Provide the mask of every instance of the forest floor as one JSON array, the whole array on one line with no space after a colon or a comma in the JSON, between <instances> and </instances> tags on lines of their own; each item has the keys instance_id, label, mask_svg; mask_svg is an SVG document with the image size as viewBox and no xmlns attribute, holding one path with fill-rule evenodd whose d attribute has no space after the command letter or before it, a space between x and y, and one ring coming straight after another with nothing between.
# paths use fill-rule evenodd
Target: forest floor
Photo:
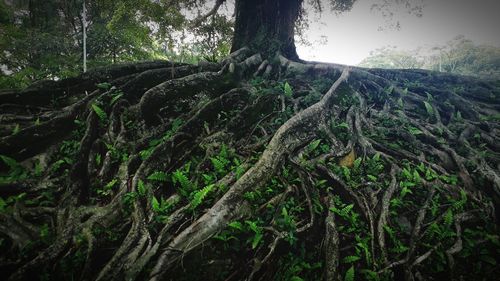
<instances>
[{"instance_id":1,"label":"forest floor","mask_svg":"<svg viewBox=\"0 0 500 281\"><path fill-rule=\"evenodd\" d=\"M340 280L488 280L499 275L500 157L500 80L487 80L428 71L369 69L310 62L294 62L281 57L269 62L243 48L219 63L181 64L162 61L118 65L94 70L80 76L55 82L41 82L21 91L0 91L0 271L10 280Z\"/></svg>"}]
</instances>

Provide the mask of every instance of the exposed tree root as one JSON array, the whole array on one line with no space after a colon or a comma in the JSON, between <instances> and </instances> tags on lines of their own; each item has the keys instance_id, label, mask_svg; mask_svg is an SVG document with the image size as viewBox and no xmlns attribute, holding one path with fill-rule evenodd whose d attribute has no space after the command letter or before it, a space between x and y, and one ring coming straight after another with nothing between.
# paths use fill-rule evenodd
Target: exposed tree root
<instances>
[{"instance_id":1,"label":"exposed tree root","mask_svg":"<svg viewBox=\"0 0 500 281\"><path fill-rule=\"evenodd\" d=\"M220 63L178 64L167 62L138 63L97 70L76 78L39 84L20 92L7 91L0 94L1 109L0 128L1 181L0 186L0 269L9 280L56 279L102 280L282 280L338 280L353 274L357 280L469 280L498 275L498 218L500 214L499 131L500 88L497 83L425 71L366 69L330 64L292 62L281 56L273 63L243 47Z\"/></svg>"}]
</instances>

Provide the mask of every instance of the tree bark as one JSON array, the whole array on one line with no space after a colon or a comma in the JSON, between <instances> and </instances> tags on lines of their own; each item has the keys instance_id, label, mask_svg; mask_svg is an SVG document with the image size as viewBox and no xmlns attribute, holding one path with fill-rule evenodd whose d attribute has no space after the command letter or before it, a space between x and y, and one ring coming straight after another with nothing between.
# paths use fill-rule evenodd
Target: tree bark
<instances>
[{"instance_id":1,"label":"tree bark","mask_svg":"<svg viewBox=\"0 0 500 281\"><path fill-rule=\"evenodd\" d=\"M233 38L232 52L246 46L257 52L261 53L265 57L270 57L279 53L292 60L298 60L294 39L294 27L300 13L301 5L304 0L236 0L235 9L236 17L234 37Z\"/></svg>"}]
</instances>

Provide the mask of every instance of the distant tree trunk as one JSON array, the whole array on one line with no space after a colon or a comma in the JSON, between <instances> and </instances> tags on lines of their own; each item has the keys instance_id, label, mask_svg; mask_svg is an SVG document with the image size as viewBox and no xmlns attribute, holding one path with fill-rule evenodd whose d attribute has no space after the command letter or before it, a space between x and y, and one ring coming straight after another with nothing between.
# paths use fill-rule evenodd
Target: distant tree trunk
<instances>
[{"instance_id":1,"label":"distant tree trunk","mask_svg":"<svg viewBox=\"0 0 500 281\"><path fill-rule=\"evenodd\" d=\"M236 16L235 28L232 49L234 51L246 46L260 53L265 57L272 56L279 52L286 57L293 60L298 60L294 39L294 27L300 13L301 5L304 0L236 0L235 10Z\"/></svg>"}]
</instances>

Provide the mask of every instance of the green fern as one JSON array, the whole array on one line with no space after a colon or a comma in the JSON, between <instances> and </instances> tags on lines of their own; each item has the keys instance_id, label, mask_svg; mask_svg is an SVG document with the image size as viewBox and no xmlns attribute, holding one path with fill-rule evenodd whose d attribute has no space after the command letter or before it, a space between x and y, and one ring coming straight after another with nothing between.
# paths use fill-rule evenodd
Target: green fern
<instances>
[{"instance_id":1,"label":"green fern","mask_svg":"<svg viewBox=\"0 0 500 281\"><path fill-rule=\"evenodd\" d=\"M219 157L211 157L210 159L213 166L215 170L218 174L222 175L227 173L226 168L226 167L229 163L229 161L225 158L221 156L217 156Z\"/></svg>"},{"instance_id":2,"label":"green fern","mask_svg":"<svg viewBox=\"0 0 500 281\"><path fill-rule=\"evenodd\" d=\"M91 105L93 110L102 122L106 121L107 117L107 115L105 111L100 107L96 104L93 104Z\"/></svg>"},{"instance_id":3,"label":"green fern","mask_svg":"<svg viewBox=\"0 0 500 281\"><path fill-rule=\"evenodd\" d=\"M20 164L14 159L4 155L0 155L0 157L1 161L5 163L9 168L9 170L6 174L2 173L0 173L0 183L6 182L10 182L19 180L23 180L27 178L28 177L28 173L22 165Z\"/></svg>"},{"instance_id":4,"label":"green fern","mask_svg":"<svg viewBox=\"0 0 500 281\"><path fill-rule=\"evenodd\" d=\"M347 271L344 277L344 281L354 281L355 275L355 273L354 266L351 266Z\"/></svg>"},{"instance_id":5,"label":"green fern","mask_svg":"<svg viewBox=\"0 0 500 281\"><path fill-rule=\"evenodd\" d=\"M451 209L448 209L444 216L444 224L449 227L449 225L450 227L453 221L453 213Z\"/></svg>"},{"instance_id":6,"label":"green fern","mask_svg":"<svg viewBox=\"0 0 500 281\"><path fill-rule=\"evenodd\" d=\"M243 229L243 224L241 222L237 221L234 221L230 223L229 222L228 226L234 229L236 229L242 231Z\"/></svg>"},{"instance_id":7,"label":"green fern","mask_svg":"<svg viewBox=\"0 0 500 281\"><path fill-rule=\"evenodd\" d=\"M15 168L19 167L19 163L14 159L4 155L0 155L0 159L10 168L8 169L17 169Z\"/></svg>"},{"instance_id":8,"label":"green fern","mask_svg":"<svg viewBox=\"0 0 500 281\"><path fill-rule=\"evenodd\" d=\"M110 102L111 106L112 105L118 101L123 95L124 94L120 91L119 91L117 92L116 92Z\"/></svg>"},{"instance_id":9,"label":"green fern","mask_svg":"<svg viewBox=\"0 0 500 281\"><path fill-rule=\"evenodd\" d=\"M140 196L144 196L146 193L147 186L146 185L142 180L139 180L137 187L137 191Z\"/></svg>"},{"instance_id":10,"label":"green fern","mask_svg":"<svg viewBox=\"0 0 500 281\"><path fill-rule=\"evenodd\" d=\"M153 181L166 182L168 178L167 174L163 172L157 171L147 177L147 179Z\"/></svg>"},{"instance_id":11,"label":"green fern","mask_svg":"<svg viewBox=\"0 0 500 281\"><path fill-rule=\"evenodd\" d=\"M342 263L353 263L361 259L359 256L349 256L345 257L342 261Z\"/></svg>"},{"instance_id":12,"label":"green fern","mask_svg":"<svg viewBox=\"0 0 500 281\"><path fill-rule=\"evenodd\" d=\"M191 190L195 189L197 188L193 188L193 184L190 181L186 175L184 171L177 169L172 175L172 181L174 184L178 184L180 185L179 192L182 196L186 197L189 196Z\"/></svg>"},{"instance_id":13,"label":"green fern","mask_svg":"<svg viewBox=\"0 0 500 281\"><path fill-rule=\"evenodd\" d=\"M288 97L292 97L293 95L293 90L291 86L290 86L288 82L285 82L283 89L284 93L285 96Z\"/></svg>"},{"instance_id":14,"label":"green fern","mask_svg":"<svg viewBox=\"0 0 500 281\"><path fill-rule=\"evenodd\" d=\"M154 195L152 198L151 204L153 211L158 212L161 210L159 201L157 199Z\"/></svg>"},{"instance_id":15,"label":"green fern","mask_svg":"<svg viewBox=\"0 0 500 281\"><path fill-rule=\"evenodd\" d=\"M191 207L191 209L195 209L196 208L201 204L202 204L207 195L215 188L215 184L211 184L198 191L195 192L193 196L193 198L190 203Z\"/></svg>"},{"instance_id":16,"label":"green fern","mask_svg":"<svg viewBox=\"0 0 500 281\"><path fill-rule=\"evenodd\" d=\"M248 220L245 222L254 233L254 237L251 239L252 249L255 249L258 245L262 239L263 237L262 227L258 226L256 221L252 221Z\"/></svg>"},{"instance_id":17,"label":"green fern","mask_svg":"<svg viewBox=\"0 0 500 281\"><path fill-rule=\"evenodd\" d=\"M176 170L172 175L172 180L174 184L179 183L179 184L182 188L186 189L190 188L191 184L189 180L182 170Z\"/></svg>"},{"instance_id":18,"label":"green fern","mask_svg":"<svg viewBox=\"0 0 500 281\"><path fill-rule=\"evenodd\" d=\"M429 116L433 116L434 112L434 110L432 106L429 102L425 101L423 102L426 109L427 113Z\"/></svg>"}]
</instances>

